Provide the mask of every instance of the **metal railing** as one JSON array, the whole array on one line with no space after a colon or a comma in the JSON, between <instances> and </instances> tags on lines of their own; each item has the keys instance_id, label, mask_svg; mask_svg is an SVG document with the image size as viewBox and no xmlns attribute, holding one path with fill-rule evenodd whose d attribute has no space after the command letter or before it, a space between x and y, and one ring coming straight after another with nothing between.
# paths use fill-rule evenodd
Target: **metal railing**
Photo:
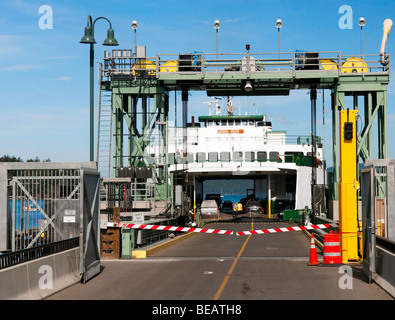
<instances>
[{"instance_id":1,"label":"metal railing","mask_svg":"<svg viewBox=\"0 0 395 320\"><path fill-rule=\"evenodd\" d=\"M13 266L18 264L23 263L59 252L74 248L79 246L79 237L73 238L48 244L43 245L17 251L0 254L0 269L2 269Z\"/></svg>"},{"instance_id":2,"label":"metal railing","mask_svg":"<svg viewBox=\"0 0 395 320\"><path fill-rule=\"evenodd\" d=\"M286 72L290 73L294 76L297 73L309 71L334 72L339 75L372 74L389 74L390 68L390 55L381 56L380 54L344 55L339 51L319 52L308 52L304 51L272 53L213 53L205 54L201 52L196 52L184 54L158 54L153 57L136 58L130 55L129 50L113 50L112 55L108 52L105 53L104 63L102 67L102 76L104 80L123 80L146 77L157 78L172 74L201 74L202 78L211 73L244 73L251 74L255 73Z\"/></svg>"}]
</instances>

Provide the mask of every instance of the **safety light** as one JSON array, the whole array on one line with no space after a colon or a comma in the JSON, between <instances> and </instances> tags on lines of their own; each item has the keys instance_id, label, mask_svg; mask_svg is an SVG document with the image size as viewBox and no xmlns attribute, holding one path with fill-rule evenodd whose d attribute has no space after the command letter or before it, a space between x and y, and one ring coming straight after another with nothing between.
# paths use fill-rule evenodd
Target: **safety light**
<instances>
[{"instance_id":1,"label":"safety light","mask_svg":"<svg viewBox=\"0 0 395 320\"><path fill-rule=\"evenodd\" d=\"M352 140L353 138L353 123L351 122L345 122L344 125L344 139L347 140Z\"/></svg>"},{"instance_id":2,"label":"safety light","mask_svg":"<svg viewBox=\"0 0 395 320\"><path fill-rule=\"evenodd\" d=\"M249 51L250 49L250 44L246 44L246 50Z\"/></svg>"}]
</instances>

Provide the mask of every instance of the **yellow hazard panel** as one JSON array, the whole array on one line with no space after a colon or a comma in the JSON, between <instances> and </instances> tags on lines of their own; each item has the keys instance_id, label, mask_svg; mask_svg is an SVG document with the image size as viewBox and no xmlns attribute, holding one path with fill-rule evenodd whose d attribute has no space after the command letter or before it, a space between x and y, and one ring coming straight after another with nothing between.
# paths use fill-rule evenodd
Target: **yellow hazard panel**
<instances>
[{"instance_id":1,"label":"yellow hazard panel","mask_svg":"<svg viewBox=\"0 0 395 320\"><path fill-rule=\"evenodd\" d=\"M171 61L167 61L161 66L160 71L161 72L177 72L178 70L178 61L172 60Z\"/></svg>"},{"instance_id":2,"label":"yellow hazard panel","mask_svg":"<svg viewBox=\"0 0 395 320\"><path fill-rule=\"evenodd\" d=\"M338 66L337 65L333 60L329 59L322 59L320 60L321 68L324 70L338 70Z\"/></svg>"},{"instance_id":3,"label":"yellow hazard panel","mask_svg":"<svg viewBox=\"0 0 395 320\"><path fill-rule=\"evenodd\" d=\"M144 59L137 62L136 63L132 68L132 74L135 75L139 75L143 73L145 73L149 75L154 75L155 69L156 71L156 67L155 63L150 60Z\"/></svg>"},{"instance_id":4,"label":"yellow hazard panel","mask_svg":"<svg viewBox=\"0 0 395 320\"><path fill-rule=\"evenodd\" d=\"M368 68L366 63L361 59L356 57L352 57L352 58L345 59L347 60L342 64L341 71L343 73L362 73L362 72L366 73L368 72Z\"/></svg>"}]
</instances>

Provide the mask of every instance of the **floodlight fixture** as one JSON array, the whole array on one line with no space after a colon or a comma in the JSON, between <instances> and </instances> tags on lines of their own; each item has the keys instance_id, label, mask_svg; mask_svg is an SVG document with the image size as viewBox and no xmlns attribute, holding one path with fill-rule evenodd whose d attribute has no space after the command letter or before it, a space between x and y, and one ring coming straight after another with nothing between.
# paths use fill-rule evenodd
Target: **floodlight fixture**
<instances>
[{"instance_id":1,"label":"floodlight fixture","mask_svg":"<svg viewBox=\"0 0 395 320\"><path fill-rule=\"evenodd\" d=\"M245 91L250 92L254 89L253 88L250 80L246 81L246 83L244 89Z\"/></svg>"},{"instance_id":2,"label":"floodlight fixture","mask_svg":"<svg viewBox=\"0 0 395 320\"><path fill-rule=\"evenodd\" d=\"M281 28L283 24L282 25L282 20L281 19L277 19L276 22L276 26L279 30Z\"/></svg>"},{"instance_id":3,"label":"floodlight fixture","mask_svg":"<svg viewBox=\"0 0 395 320\"><path fill-rule=\"evenodd\" d=\"M131 26L132 29L136 30L137 28L137 21L135 20L133 20Z\"/></svg>"}]
</instances>

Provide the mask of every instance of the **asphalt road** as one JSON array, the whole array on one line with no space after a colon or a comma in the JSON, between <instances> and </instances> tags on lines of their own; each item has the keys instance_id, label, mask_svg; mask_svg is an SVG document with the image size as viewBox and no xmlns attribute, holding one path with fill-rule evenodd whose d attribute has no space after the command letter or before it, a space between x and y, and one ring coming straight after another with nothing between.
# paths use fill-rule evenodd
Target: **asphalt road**
<instances>
[{"instance_id":1,"label":"asphalt road","mask_svg":"<svg viewBox=\"0 0 395 320\"><path fill-rule=\"evenodd\" d=\"M310 247L310 239L301 231L245 236L209 234L193 234L171 246L145 259L102 260L102 273L85 284L76 284L48 298L50 300L146 300L152 301L169 300L179 301L184 300L206 301L225 300L358 300L392 300L391 296L374 283L368 284L361 272L361 265L357 263L346 266L308 266ZM291 224L256 218L242 218L235 222L211 223L208 228L243 231L272 228ZM322 262L321 251L317 248L318 258Z\"/></svg>"}]
</instances>

